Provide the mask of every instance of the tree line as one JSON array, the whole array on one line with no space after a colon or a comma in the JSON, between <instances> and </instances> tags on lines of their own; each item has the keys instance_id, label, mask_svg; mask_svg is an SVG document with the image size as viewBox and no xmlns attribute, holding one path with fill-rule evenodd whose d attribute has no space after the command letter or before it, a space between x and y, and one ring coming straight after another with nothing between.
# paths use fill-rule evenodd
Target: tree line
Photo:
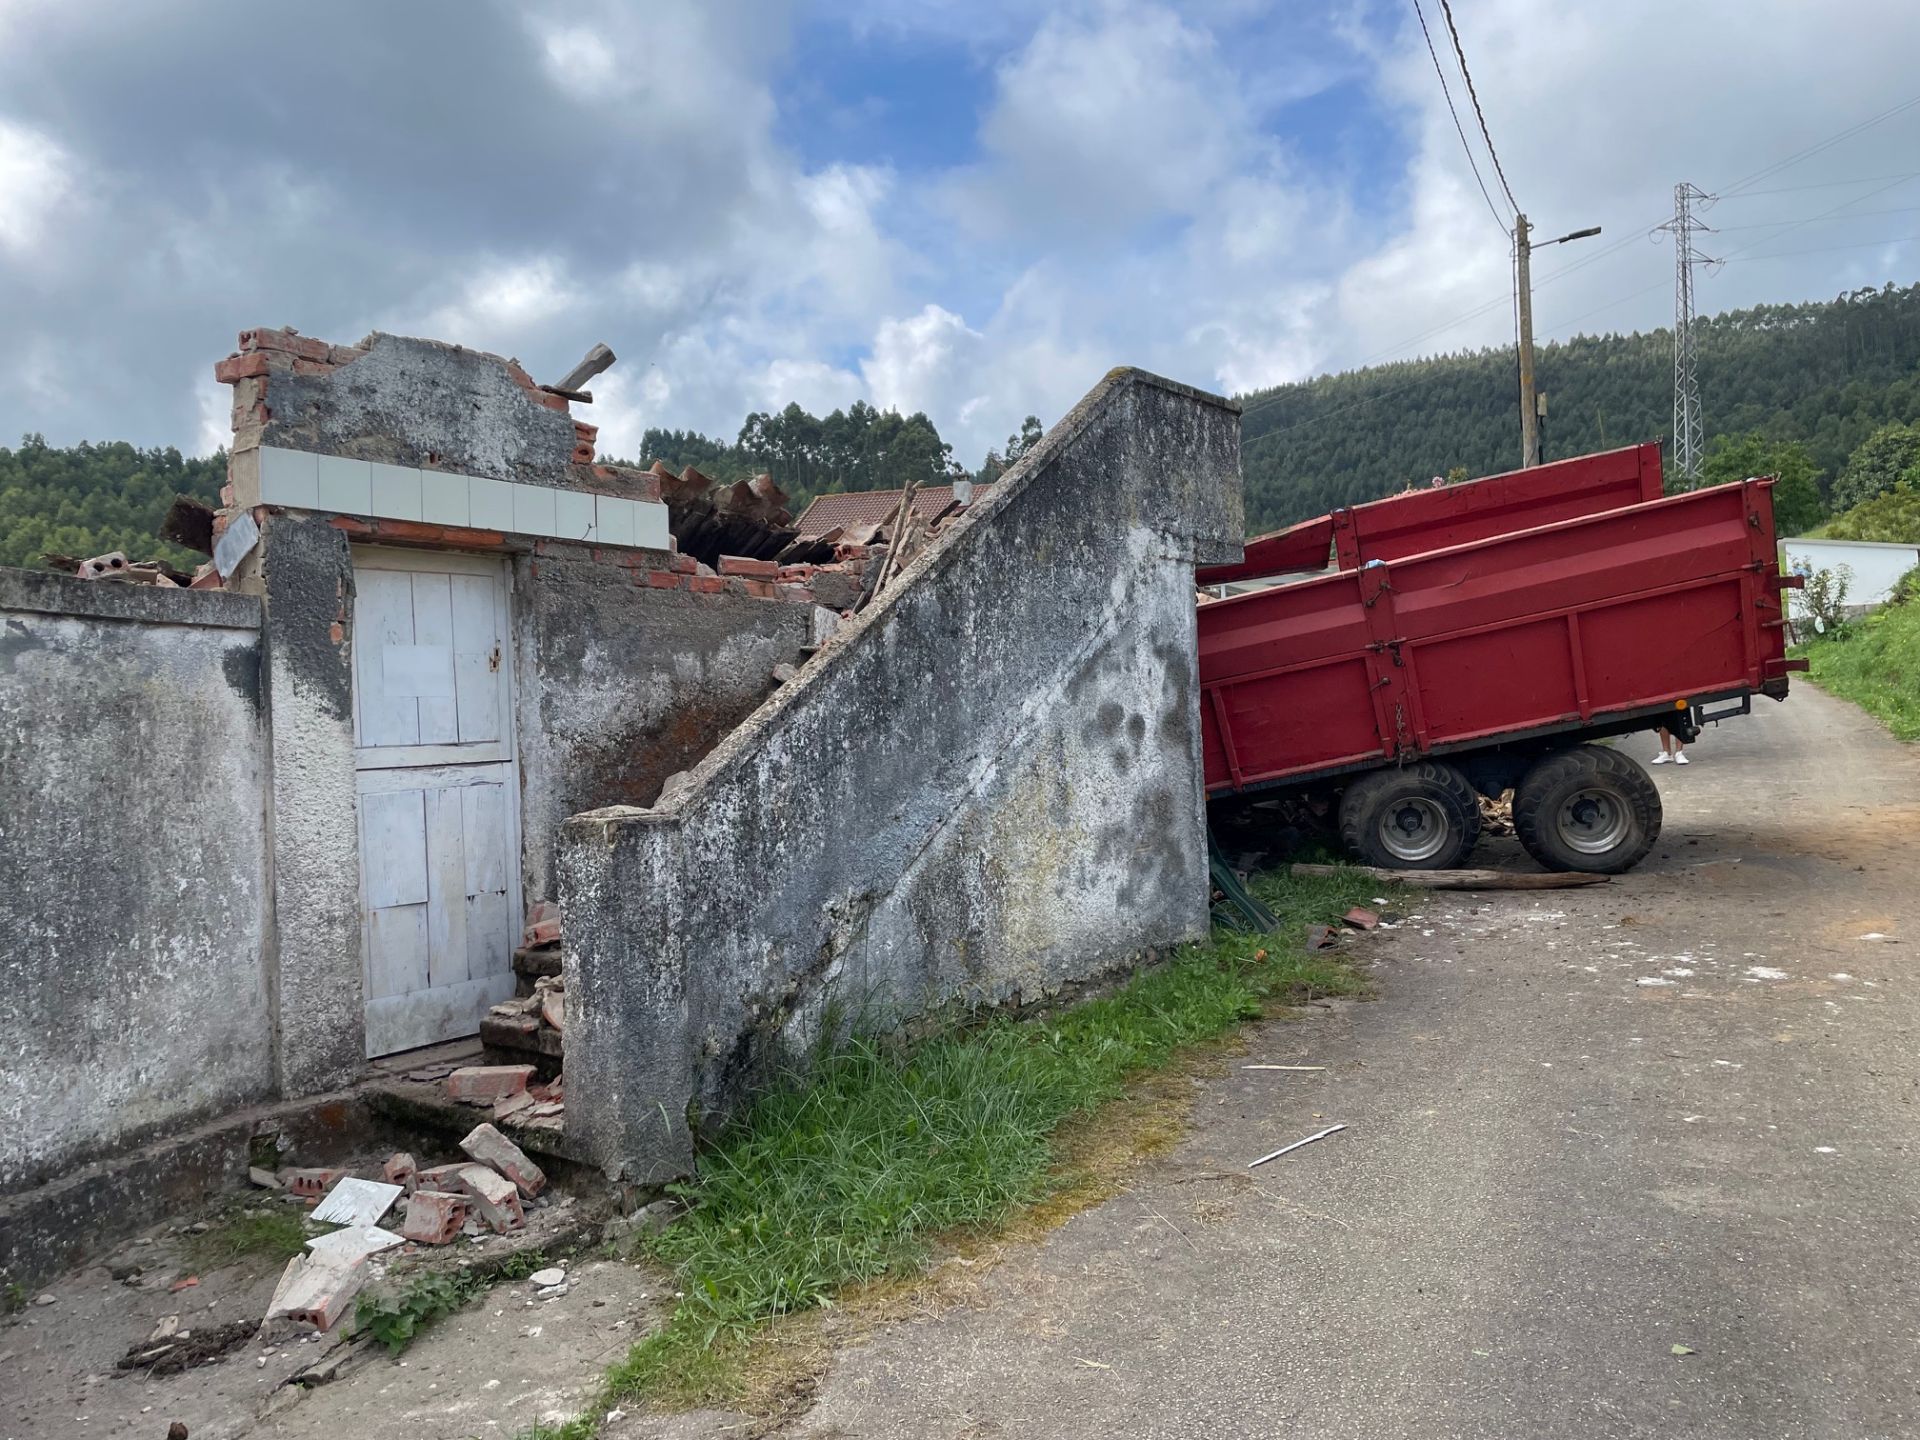
<instances>
[{"instance_id":1,"label":"tree line","mask_svg":"<svg viewBox=\"0 0 1920 1440\"><path fill-rule=\"evenodd\" d=\"M1702 320L1699 375L1709 434L1702 483L1777 473L1776 513L1782 535L1802 533L1826 521L1836 537L1905 539L1920 504L1920 286L1887 286L1804 304L1758 306ZM1514 357L1511 348L1473 351L1324 376L1243 396L1243 466L1249 531L1259 532L1441 477L1464 478L1512 469L1519 451ZM648 429L633 463L691 464L721 482L770 471L799 506L816 494L998 476L1041 438L1041 421L1033 416L971 471L960 465L930 418L857 403L819 418L798 405L752 413L731 440L684 430ZM0 564L35 565L46 550L84 556L117 549L186 566L195 558L152 537L175 492L214 502L224 475L224 454L189 459L173 448L142 449L118 442L55 447L30 434L12 451L0 446ZM1671 335L1663 330L1584 337L1543 347L1537 361L1541 388L1551 398L1543 443L1550 459L1664 437L1671 424Z\"/></svg>"},{"instance_id":2,"label":"tree line","mask_svg":"<svg viewBox=\"0 0 1920 1440\"><path fill-rule=\"evenodd\" d=\"M1516 363L1512 346L1472 351L1345 372L1243 395L1243 466L1249 524L1257 533L1459 471L1477 477L1515 468L1519 446ZM1710 467L1795 444L1819 498L1817 508L1801 503L1793 517L1808 525L1865 497L1837 485L1855 451L1883 427L1920 421L1920 284L1845 293L1832 301L1760 306L1705 318L1700 322L1699 371ZM1664 328L1645 333L1586 336L1545 346L1537 354L1538 387L1550 397L1543 444L1549 460L1668 436L1672 421L1671 332Z\"/></svg>"}]
</instances>

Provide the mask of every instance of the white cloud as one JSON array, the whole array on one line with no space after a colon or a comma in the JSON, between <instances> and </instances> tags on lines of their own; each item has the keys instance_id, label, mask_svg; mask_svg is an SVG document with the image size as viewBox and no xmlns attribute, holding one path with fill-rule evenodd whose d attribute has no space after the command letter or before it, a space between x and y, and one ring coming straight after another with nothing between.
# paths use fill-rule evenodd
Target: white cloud
<instances>
[{"instance_id":1,"label":"white cloud","mask_svg":"<svg viewBox=\"0 0 1920 1440\"><path fill-rule=\"evenodd\" d=\"M581 303L582 297L568 277L564 263L555 256L538 256L522 261L487 263L464 282L457 297L434 308L414 325L401 318L385 328L413 331L480 349L492 349L527 338L568 313Z\"/></svg>"},{"instance_id":2,"label":"white cloud","mask_svg":"<svg viewBox=\"0 0 1920 1440\"><path fill-rule=\"evenodd\" d=\"M995 100L979 130L985 161L957 179L953 204L958 219L985 231L1050 233L1078 227L1082 238L1118 233L1168 215L1190 215L1243 157L1238 148L1252 134L1238 85L1208 32L1190 27L1171 8L1116 0L1091 14L1056 13L997 71Z\"/></svg>"},{"instance_id":3,"label":"white cloud","mask_svg":"<svg viewBox=\"0 0 1920 1440\"><path fill-rule=\"evenodd\" d=\"M514 354L545 378L605 339L621 363L595 383L604 451L635 456L647 425L733 435L746 412L796 401L819 413L859 398L930 414L969 465L1033 412L1052 422L1113 364L1139 364L1213 389L1247 389L1388 355L1503 342L1510 336L1507 245L1472 183L1418 32L1397 6L1276 7L1251 0L858 0L851 8L799 0L802 19L763 0L526 0L510 8L393 6L379 47L333 11L318 12L296 47L271 27L236 27L213 0L117 8L0 0L0 332L8 335L0 431L189 444L225 428L225 394L206 373L243 325L273 322L348 341L379 325ZM1544 235L1601 222L1607 235L1538 259L1538 330L1664 323L1672 252L1643 240L1680 178L1721 186L1907 97L1920 8L1863 0L1846 26L1804 4L1629 0L1541 25L1525 0L1481 0L1458 18L1507 174ZM1713 251L1886 245L1731 266L1701 282L1706 307L1825 294L1911 266L1920 216L1824 221L1784 234L1730 227L1806 216L1861 192L1844 188L1722 202ZM924 115L833 67L823 80L865 126L812 125L795 82L794 26L845 26L846 44L938 51L978 81L977 112L942 110L939 169L872 115ZM1779 175L1773 186L1905 172L1920 127L1914 111ZM24 356L47 375L88 370L90 387L33 386ZM368 83L386 54L407 56L406 85ZM337 97L325 127L288 95ZM1920 205L1920 181L1860 207ZM1791 73L1790 94L1751 77Z\"/></svg>"},{"instance_id":4,"label":"white cloud","mask_svg":"<svg viewBox=\"0 0 1920 1440\"><path fill-rule=\"evenodd\" d=\"M70 177L74 161L65 149L44 132L0 117L0 249L18 258L33 256L48 238L49 228L59 208L75 191Z\"/></svg>"}]
</instances>

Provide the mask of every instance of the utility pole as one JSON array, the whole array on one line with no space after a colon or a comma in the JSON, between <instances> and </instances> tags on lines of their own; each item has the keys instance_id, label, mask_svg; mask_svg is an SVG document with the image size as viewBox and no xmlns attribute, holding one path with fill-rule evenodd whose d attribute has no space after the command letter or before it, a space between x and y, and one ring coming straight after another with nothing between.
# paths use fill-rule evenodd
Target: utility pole
<instances>
[{"instance_id":1,"label":"utility pole","mask_svg":"<svg viewBox=\"0 0 1920 1440\"><path fill-rule=\"evenodd\" d=\"M1697 217L1693 206L1710 204L1714 197L1686 181L1675 185L1675 213L1673 219L1657 228L1674 233L1676 258L1675 316L1673 342L1673 423L1672 460L1681 486L1690 489L1697 485L1704 444L1704 426L1697 375L1693 273L1696 265L1717 263L1698 251L1693 238L1695 231L1709 230Z\"/></svg>"},{"instance_id":2,"label":"utility pole","mask_svg":"<svg viewBox=\"0 0 1920 1440\"><path fill-rule=\"evenodd\" d=\"M1514 230L1518 327L1518 360L1522 450L1521 468L1530 468L1541 463L1538 406L1535 384L1530 265L1530 225L1524 214L1517 214Z\"/></svg>"},{"instance_id":3,"label":"utility pole","mask_svg":"<svg viewBox=\"0 0 1920 1440\"><path fill-rule=\"evenodd\" d=\"M1537 394L1535 385L1530 263L1531 252L1535 247L1530 238L1531 226L1524 214L1516 214L1513 233L1518 327L1518 357L1523 469L1541 464L1540 421L1545 398ZM1601 227L1596 226L1568 233L1542 245L1556 245L1601 234Z\"/></svg>"}]
</instances>

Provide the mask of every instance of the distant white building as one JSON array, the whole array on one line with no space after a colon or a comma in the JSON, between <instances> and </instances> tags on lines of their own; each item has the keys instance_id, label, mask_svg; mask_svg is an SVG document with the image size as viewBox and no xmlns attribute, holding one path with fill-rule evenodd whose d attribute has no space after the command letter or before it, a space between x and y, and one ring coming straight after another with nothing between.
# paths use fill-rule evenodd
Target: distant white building
<instances>
[{"instance_id":1,"label":"distant white building","mask_svg":"<svg viewBox=\"0 0 1920 1440\"><path fill-rule=\"evenodd\" d=\"M1805 538L1782 541L1786 569L1804 574L1847 567L1850 573L1846 599L1847 608L1857 611L1873 608L1885 603L1900 577L1920 564L1920 545ZM1798 619L1806 615L1803 591L1788 591L1791 617Z\"/></svg>"}]
</instances>

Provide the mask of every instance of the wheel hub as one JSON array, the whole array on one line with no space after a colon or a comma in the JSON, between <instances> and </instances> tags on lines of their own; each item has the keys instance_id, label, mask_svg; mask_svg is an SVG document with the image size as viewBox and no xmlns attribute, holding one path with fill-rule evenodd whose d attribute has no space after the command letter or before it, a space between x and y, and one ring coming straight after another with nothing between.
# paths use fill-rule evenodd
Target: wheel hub
<instances>
[{"instance_id":1,"label":"wheel hub","mask_svg":"<svg viewBox=\"0 0 1920 1440\"><path fill-rule=\"evenodd\" d=\"M1396 859L1403 862L1416 862L1429 859L1443 848L1448 838L1448 823L1444 811L1434 801L1421 797L1407 797L1387 810L1381 819L1379 834L1382 847Z\"/></svg>"},{"instance_id":2,"label":"wheel hub","mask_svg":"<svg viewBox=\"0 0 1920 1440\"><path fill-rule=\"evenodd\" d=\"M1568 847L1582 854L1594 855L1606 853L1621 844L1630 829L1629 814L1621 797L1608 790L1587 787L1571 794L1559 809L1556 826L1559 837Z\"/></svg>"}]
</instances>

